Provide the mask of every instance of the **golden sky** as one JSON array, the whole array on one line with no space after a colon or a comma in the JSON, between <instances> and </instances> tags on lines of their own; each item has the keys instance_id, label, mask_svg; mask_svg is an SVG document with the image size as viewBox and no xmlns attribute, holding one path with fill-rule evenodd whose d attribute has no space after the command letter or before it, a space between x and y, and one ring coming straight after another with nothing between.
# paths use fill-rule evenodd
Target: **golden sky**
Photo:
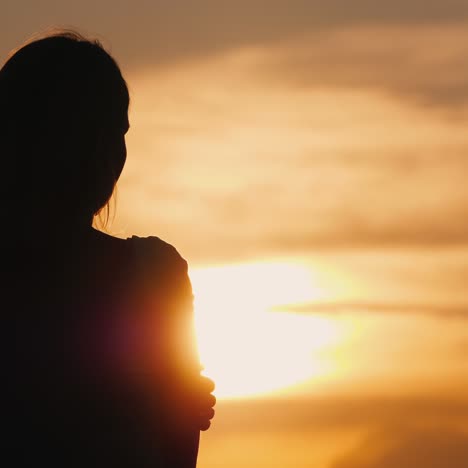
<instances>
[{"instance_id":1,"label":"golden sky","mask_svg":"<svg viewBox=\"0 0 468 468\"><path fill-rule=\"evenodd\" d=\"M468 192L468 2L453 0L399 0L380 2L368 0L132 1L27 1L2 3L0 21L0 55L4 56L32 34L54 25L69 26L101 39L123 68L131 93L129 156L116 196L116 218L109 230L117 235L157 235L175 244L189 262L195 291L201 355L219 382L220 401L213 429L203 435L199 467L371 468L460 468L468 466Z\"/></svg>"}]
</instances>

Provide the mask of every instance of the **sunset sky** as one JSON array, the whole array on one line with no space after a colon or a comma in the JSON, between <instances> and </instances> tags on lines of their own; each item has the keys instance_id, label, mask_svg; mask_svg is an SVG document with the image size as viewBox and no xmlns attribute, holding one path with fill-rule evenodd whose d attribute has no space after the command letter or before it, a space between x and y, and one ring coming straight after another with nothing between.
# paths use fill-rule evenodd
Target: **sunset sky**
<instances>
[{"instance_id":1,"label":"sunset sky","mask_svg":"<svg viewBox=\"0 0 468 468\"><path fill-rule=\"evenodd\" d=\"M5 1L0 8L0 54L2 58L32 35L52 26L70 27L100 39L121 65L131 93L128 160L115 197L115 218L108 230L118 236L156 235L174 244L189 263L194 288L199 347L207 372L218 381L218 411L212 429L203 435L198 467L367 468L467 468L468 457L468 2L460 0L313 0L161 1Z\"/></svg>"}]
</instances>

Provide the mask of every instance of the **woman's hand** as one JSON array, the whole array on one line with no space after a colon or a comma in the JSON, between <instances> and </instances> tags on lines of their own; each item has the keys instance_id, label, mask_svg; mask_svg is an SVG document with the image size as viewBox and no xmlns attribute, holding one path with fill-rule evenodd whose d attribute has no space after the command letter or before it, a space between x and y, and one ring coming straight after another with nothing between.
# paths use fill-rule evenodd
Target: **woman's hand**
<instances>
[{"instance_id":1,"label":"woman's hand","mask_svg":"<svg viewBox=\"0 0 468 468\"><path fill-rule=\"evenodd\" d=\"M211 426L211 420L214 416L215 412L213 407L216 405L216 397L212 393L215 387L214 381L204 376L200 376L200 378L196 394L198 413L198 421L200 431L205 431Z\"/></svg>"}]
</instances>

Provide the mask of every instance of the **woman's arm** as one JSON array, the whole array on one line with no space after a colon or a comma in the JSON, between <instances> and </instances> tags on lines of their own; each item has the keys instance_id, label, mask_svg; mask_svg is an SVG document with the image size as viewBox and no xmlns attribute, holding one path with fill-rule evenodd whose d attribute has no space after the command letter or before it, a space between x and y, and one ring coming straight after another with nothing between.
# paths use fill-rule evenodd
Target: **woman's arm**
<instances>
[{"instance_id":1,"label":"woman's arm","mask_svg":"<svg viewBox=\"0 0 468 468\"><path fill-rule=\"evenodd\" d=\"M214 413L215 398L211 393L214 388L213 382L200 374L202 368L199 361L195 332L192 288L188 273L188 264L173 247L157 238L144 239L147 243L151 242L153 255L146 258L145 263L153 256L152 274L146 274L145 296L147 301L144 308L148 320L145 320L148 334L146 341L150 346L145 353L151 367L154 380L148 387L154 389L155 424L159 419L158 436L163 443L167 466L176 467L195 467L198 450L199 431L208 429Z\"/></svg>"}]
</instances>

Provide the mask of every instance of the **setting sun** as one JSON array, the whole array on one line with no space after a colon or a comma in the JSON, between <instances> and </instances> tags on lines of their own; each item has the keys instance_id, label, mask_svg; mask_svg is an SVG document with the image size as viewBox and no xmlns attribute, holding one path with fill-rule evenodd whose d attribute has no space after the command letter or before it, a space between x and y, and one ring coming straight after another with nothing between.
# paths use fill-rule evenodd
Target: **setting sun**
<instances>
[{"instance_id":1,"label":"setting sun","mask_svg":"<svg viewBox=\"0 0 468 468\"><path fill-rule=\"evenodd\" d=\"M269 309L275 305L308 301L321 298L324 292L313 284L311 271L302 266L284 263L261 263L199 269L191 273L195 296L196 324L201 357L206 373L216 381L217 388L216 392L219 397L241 397L276 391L314 377L320 378L333 371L333 364L320 358L319 351L338 342L342 333L336 321L321 317L273 312Z\"/></svg>"}]
</instances>

